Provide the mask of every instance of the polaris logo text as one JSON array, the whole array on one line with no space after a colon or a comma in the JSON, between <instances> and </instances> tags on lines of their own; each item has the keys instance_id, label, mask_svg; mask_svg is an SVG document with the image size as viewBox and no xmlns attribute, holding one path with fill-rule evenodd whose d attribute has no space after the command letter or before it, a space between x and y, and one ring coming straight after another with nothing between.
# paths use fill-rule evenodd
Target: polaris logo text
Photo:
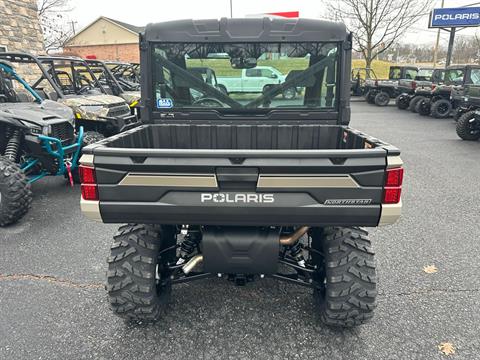
<instances>
[{"instance_id":1,"label":"polaris logo text","mask_svg":"<svg viewBox=\"0 0 480 360\"><path fill-rule=\"evenodd\" d=\"M212 202L213 203L274 203L275 201L274 194L266 194L244 193L201 193L201 202L204 203Z\"/></svg>"},{"instance_id":2,"label":"polaris logo text","mask_svg":"<svg viewBox=\"0 0 480 360\"><path fill-rule=\"evenodd\" d=\"M466 13L464 14L438 14L434 16L435 21L436 20L440 20L440 19L445 21L460 20L479 20L480 18L480 14L478 13Z\"/></svg>"}]
</instances>

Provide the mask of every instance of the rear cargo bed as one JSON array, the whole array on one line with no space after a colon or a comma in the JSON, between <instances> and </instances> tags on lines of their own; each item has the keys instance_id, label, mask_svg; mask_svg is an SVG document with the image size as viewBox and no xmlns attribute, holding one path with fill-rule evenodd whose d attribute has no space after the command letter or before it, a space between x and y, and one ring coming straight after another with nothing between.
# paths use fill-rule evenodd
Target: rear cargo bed
<instances>
[{"instance_id":1,"label":"rear cargo bed","mask_svg":"<svg viewBox=\"0 0 480 360\"><path fill-rule=\"evenodd\" d=\"M93 215L105 222L118 223L129 222L175 224L228 225L306 225L314 226L343 225L376 226L381 219L383 186L388 157L399 156L399 150L347 127L323 125L223 125L164 124L142 126L85 148L82 164L95 167L99 196L98 213Z\"/></svg>"},{"instance_id":2,"label":"rear cargo bed","mask_svg":"<svg viewBox=\"0 0 480 360\"><path fill-rule=\"evenodd\" d=\"M334 125L243 125L225 124L219 125L173 124L156 125L144 126L113 138L109 141L104 142L105 146L111 148L123 148L136 149L140 148L155 149L253 149L294 150L349 149L362 149L375 147L377 141L346 127Z\"/></svg>"}]
</instances>

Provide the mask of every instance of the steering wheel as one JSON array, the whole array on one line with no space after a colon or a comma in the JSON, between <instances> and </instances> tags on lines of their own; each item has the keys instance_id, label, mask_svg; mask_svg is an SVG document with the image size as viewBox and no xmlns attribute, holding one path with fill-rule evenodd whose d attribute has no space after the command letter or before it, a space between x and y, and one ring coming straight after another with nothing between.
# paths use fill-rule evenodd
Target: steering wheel
<instances>
[{"instance_id":1,"label":"steering wheel","mask_svg":"<svg viewBox=\"0 0 480 360\"><path fill-rule=\"evenodd\" d=\"M219 107L223 108L226 106L222 102L214 98L206 97L195 100L192 104L193 105L202 105L208 107Z\"/></svg>"}]
</instances>

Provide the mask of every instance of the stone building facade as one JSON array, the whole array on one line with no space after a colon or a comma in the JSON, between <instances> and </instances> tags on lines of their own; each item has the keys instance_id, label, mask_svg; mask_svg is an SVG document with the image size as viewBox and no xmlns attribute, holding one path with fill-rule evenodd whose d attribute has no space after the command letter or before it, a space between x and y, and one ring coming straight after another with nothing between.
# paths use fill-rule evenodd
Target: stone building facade
<instances>
[{"instance_id":1,"label":"stone building facade","mask_svg":"<svg viewBox=\"0 0 480 360\"><path fill-rule=\"evenodd\" d=\"M44 52L43 40L43 36L37 13L37 0L0 0L0 51L22 51L36 54Z\"/></svg>"}]
</instances>

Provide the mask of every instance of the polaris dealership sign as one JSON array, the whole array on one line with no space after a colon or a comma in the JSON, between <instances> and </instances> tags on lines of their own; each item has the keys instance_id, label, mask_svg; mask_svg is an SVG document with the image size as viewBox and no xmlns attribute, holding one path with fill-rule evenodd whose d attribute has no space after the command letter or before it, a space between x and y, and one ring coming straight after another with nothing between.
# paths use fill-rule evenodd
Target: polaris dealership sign
<instances>
[{"instance_id":1,"label":"polaris dealership sign","mask_svg":"<svg viewBox=\"0 0 480 360\"><path fill-rule=\"evenodd\" d=\"M462 8L441 8L432 10L430 17L430 22L429 27L434 28L468 27L480 26L480 7L466 7Z\"/></svg>"}]
</instances>

